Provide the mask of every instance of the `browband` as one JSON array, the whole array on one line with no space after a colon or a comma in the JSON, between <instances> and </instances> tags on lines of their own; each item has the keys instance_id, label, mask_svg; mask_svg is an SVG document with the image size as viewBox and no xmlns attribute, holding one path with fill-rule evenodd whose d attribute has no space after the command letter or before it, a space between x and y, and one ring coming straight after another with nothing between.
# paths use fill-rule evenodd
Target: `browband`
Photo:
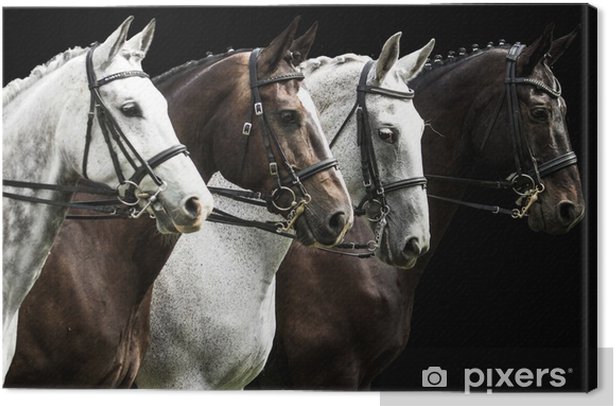
<instances>
[{"instance_id":1,"label":"browband","mask_svg":"<svg viewBox=\"0 0 616 406\"><path fill-rule=\"evenodd\" d=\"M130 77L134 77L151 78L148 74L142 71L136 70L126 71L116 73L97 80L95 84L90 84L89 87L91 89L100 87L106 84L115 80L122 79Z\"/></svg>"}]
</instances>

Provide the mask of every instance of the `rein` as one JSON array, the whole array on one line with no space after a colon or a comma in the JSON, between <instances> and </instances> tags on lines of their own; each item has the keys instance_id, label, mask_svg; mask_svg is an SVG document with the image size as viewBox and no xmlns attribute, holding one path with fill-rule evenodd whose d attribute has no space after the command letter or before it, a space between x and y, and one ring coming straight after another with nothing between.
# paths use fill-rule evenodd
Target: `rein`
<instances>
[{"instance_id":1,"label":"rein","mask_svg":"<svg viewBox=\"0 0 616 406\"><path fill-rule=\"evenodd\" d=\"M519 99L517 93L517 86L531 86L547 94L553 98L560 98L562 91L559 83L556 79L556 89L536 79L521 77L516 76L517 61L525 46L517 42L509 50L506 60L505 92L501 98L481 146L483 148L489 137L505 102L511 126L510 136L512 141L515 171L504 180L497 181L436 175L425 175L430 180L457 183L486 188L511 190L519 196L515 203L519 208L507 209L499 206L483 204L428 194L428 197L439 200L475 209L486 211L496 214L503 214L508 215L515 219L521 219L528 215L529 208L537 201L539 195L546 189L541 179L560 170L576 164L577 157L574 151L568 151L541 164L538 164L527 135L522 132L520 121ZM525 159L525 155L530 164L530 171L524 169L522 163Z\"/></svg>"},{"instance_id":2,"label":"rein","mask_svg":"<svg viewBox=\"0 0 616 406\"><path fill-rule=\"evenodd\" d=\"M3 197L25 202L45 204L53 206L86 210L102 213L101 215L70 215L66 218L102 219L117 218L138 218L155 202L159 193L165 190L167 184L152 171L157 166L179 154L189 155L186 146L179 144L171 147L159 153L147 161L140 155L121 129L102 99L99 88L113 81L133 77L149 78L148 74L138 70L119 72L97 80L93 66L93 52L99 44L94 42L86 54L86 70L90 95L90 105L88 115L82 169L82 175L90 183L86 186L80 185L71 186L12 180L3 180L3 186L36 190L50 190L69 193L85 193L108 197L113 199L77 202L40 198L32 196L3 192ZM101 183L90 181L87 174L87 168L93 124L95 116L97 120L109 152L118 181L118 186L114 189ZM121 153L135 171L128 180L123 173L118 155L115 150L114 144L119 148ZM138 186L145 176L149 176L159 188L154 192L144 192ZM136 207L141 202L141 208Z\"/></svg>"}]
</instances>

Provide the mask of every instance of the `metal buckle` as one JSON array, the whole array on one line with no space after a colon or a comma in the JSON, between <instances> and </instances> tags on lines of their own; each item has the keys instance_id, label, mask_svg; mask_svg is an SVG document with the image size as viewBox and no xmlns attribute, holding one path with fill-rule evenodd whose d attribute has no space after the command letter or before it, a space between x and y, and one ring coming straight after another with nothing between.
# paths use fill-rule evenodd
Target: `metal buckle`
<instances>
[{"instance_id":1,"label":"metal buckle","mask_svg":"<svg viewBox=\"0 0 616 406\"><path fill-rule=\"evenodd\" d=\"M254 105L255 114L258 115L258 116L263 114L263 110L262 103L260 102L256 103Z\"/></svg>"},{"instance_id":2,"label":"metal buckle","mask_svg":"<svg viewBox=\"0 0 616 406\"><path fill-rule=\"evenodd\" d=\"M245 122L242 131L243 135L250 135L252 127L252 124L249 122Z\"/></svg>"},{"instance_id":3,"label":"metal buckle","mask_svg":"<svg viewBox=\"0 0 616 406\"><path fill-rule=\"evenodd\" d=\"M278 176L277 163L273 162L269 164L269 169L270 175L274 176Z\"/></svg>"}]
</instances>

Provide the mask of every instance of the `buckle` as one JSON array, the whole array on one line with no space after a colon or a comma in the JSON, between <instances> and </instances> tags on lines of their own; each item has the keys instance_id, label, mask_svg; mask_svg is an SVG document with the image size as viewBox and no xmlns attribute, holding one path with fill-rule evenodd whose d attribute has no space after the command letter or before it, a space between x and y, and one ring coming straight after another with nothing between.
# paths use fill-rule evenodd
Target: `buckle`
<instances>
[{"instance_id":1,"label":"buckle","mask_svg":"<svg viewBox=\"0 0 616 406\"><path fill-rule=\"evenodd\" d=\"M273 162L269 164L269 169L270 175L274 176L278 176L277 163Z\"/></svg>"},{"instance_id":2,"label":"buckle","mask_svg":"<svg viewBox=\"0 0 616 406\"><path fill-rule=\"evenodd\" d=\"M243 126L242 133L244 135L250 135L252 127L252 124L249 122L245 122Z\"/></svg>"},{"instance_id":3,"label":"buckle","mask_svg":"<svg viewBox=\"0 0 616 406\"><path fill-rule=\"evenodd\" d=\"M256 103L254 105L255 114L257 115L261 115L263 114L263 110L262 103L260 102Z\"/></svg>"}]
</instances>

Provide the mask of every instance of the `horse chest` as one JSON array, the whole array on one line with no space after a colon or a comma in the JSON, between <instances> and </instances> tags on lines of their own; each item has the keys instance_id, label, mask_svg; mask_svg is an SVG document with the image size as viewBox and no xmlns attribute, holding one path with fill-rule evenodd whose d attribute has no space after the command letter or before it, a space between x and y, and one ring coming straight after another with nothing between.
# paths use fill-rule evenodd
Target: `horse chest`
<instances>
[{"instance_id":1,"label":"horse chest","mask_svg":"<svg viewBox=\"0 0 616 406\"><path fill-rule=\"evenodd\" d=\"M181 238L155 284L153 295L151 345L141 370L138 385L145 386L202 389L209 388L241 389L261 371L271 349L275 328L275 273L290 244L290 240L262 231L221 225L209 225L207 232L198 233ZM246 214L248 218L263 215L258 212ZM224 207L234 213L234 208Z\"/></svg>"}]
</instances>

